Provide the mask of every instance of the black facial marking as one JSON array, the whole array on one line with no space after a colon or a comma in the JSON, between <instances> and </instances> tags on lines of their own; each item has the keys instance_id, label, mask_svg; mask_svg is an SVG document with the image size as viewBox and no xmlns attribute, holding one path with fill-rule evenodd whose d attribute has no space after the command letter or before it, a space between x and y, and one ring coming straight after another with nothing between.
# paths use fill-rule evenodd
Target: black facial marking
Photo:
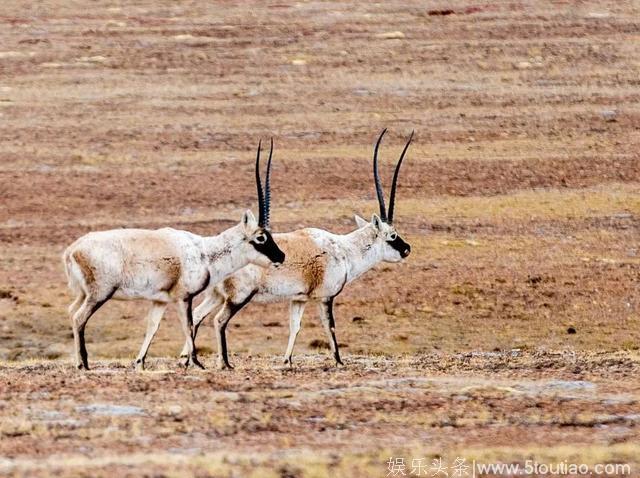
<instances>
[{"instance_id":1,"label":"black facial marking","mask_svg":"<svg viewBox=\"0 0 640 478\"><path fill-rule=\"evenodd\" d=\"M395 239L391 241L386 242L394 249L399 252L402 258L406 258L410 253L411 249L409 244L404 241L398 234Z\"/></svg>"},{"instance_id":2,"label":"black facial marking","mask_svg":"<svg viewBox=\"0 0 640 478\"><path fill-rule=\"evenodd\" d=\"M263 229L262 234L267 237L265 243L259 243L254 240L250 241L250 242L255 249L269 258L273 262L277 264L283 263L285 259L285 254L282 252L273 239L273 238L269 231Z\"/></svg>"}]
</instances>

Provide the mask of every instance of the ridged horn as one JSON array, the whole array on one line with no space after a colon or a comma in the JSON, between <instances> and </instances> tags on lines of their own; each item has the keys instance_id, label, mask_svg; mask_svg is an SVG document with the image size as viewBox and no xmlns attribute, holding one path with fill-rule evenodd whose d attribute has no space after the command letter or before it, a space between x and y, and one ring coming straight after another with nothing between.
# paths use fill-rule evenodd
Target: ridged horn
<instances>
[{"instance_id":1,"label":"ridged horn","mask_svg":"<svg viewBox=\"0 0 640 478\"><path fill-rule=\"evenodd\" d=\"M256 184L258 200L258 205L259 217L258 222L259 226L264 227L264 196L261 178L260 173L260 163L261 143L260 139L258 146L256 158L255 171Z\"/></svg>"},{"instance_id":2,"label":"ridged horn","mask_svg":"<svg viewBox=\"0 0 640 478\"><path fill-rule=\"evenodd\" d=\"M374 151L373 162L373 173L379 207L380 213L380 218L384 221L386 221L386 209L385 205L383 189L381 183L378 171L378 152L379 146L383 137L387 130L386 127L381 133L375 145Z\"/></svg>"},{"instance_id":3,"label":"ridged horn","mask_svg":"<svg viewBox=\"0 0 640 478\"><path fill-rule=\"evenodd\" d=\"M403 150L399 160L396 166L394 174L391 188L387 222L392 225L395 205L395 200L397 184L400 168L402 164L406 152L412 140L414 134L413 130Z\"/></svg>"},{"instance_id":4,"label":"ridged horn","mask_svg":"<svg viewBox=\"0 0 640 478\"><path fill-rule=\"evenodd\" d=\"M264 190L265 188L264 207L264 227L268 228L270 224L270 201L271 197L270 182L271 167L273 148L273 139L271 136L270 145L270 149L268 161L267 165L267 169Z\"/></svg>"}]
</instances>

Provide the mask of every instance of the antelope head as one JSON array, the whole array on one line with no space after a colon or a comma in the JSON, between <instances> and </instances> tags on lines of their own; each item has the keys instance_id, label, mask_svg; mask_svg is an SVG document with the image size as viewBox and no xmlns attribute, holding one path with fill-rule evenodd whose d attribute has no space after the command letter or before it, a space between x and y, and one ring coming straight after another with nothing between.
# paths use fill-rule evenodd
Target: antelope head
<instances>
[{"instance_id":1,"label":"antelope head","mask_svg":"<svg viewBox=\"0 0 640 478\"><path fill-rule=\"evenodd\" d=\"M410 254L411 248L409 244L402 239L393 223L393 219L397 184L399 173L405 154L413 138L413 131L411 134L401 154L396 166L392 182L389 205L388 210L386 209L384 195L378 171L378 150L382 139L387 130L385 128L380 135L375 146L373 160L373 173L380 213L379 215L373 214L370 223L356 215L355 217L358 227L372 226L376 232L377 236L375 241L378 246L382 248L382 260L386 262L398 262L405 258Z\"/></svg>"},{"instance_id":2,"label":"antelope head","mask_svg":"<svg viewBox=\"0 0 640 478\"><path fill-rule=\"evenodd\" d=\"M271 263L280 264L284 261L285 255L275 242L270 231L269 217L270 215L270 177L273 146L273 139L271 139L271 144L264 187L263 189L260 173L260 164L261 142L259 142L256 160L255 171L256 183L259 208L259 216L257 220L250 210L245 211L241 221L246 241L249 246L246 250L249 262L262 267L268 267Z\"/></svg>"}]
</instances>

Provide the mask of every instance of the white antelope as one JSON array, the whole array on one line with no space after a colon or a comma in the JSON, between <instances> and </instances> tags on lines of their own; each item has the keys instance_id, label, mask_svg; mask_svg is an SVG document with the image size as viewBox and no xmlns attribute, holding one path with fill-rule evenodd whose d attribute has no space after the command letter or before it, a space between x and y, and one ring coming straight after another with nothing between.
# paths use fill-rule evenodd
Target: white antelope
<instances>
[{"instance_id":1,"label":"white antelope","mask_svg":"<svg viewBox=\"0 0 640 478\"><path fill-rule=\"evenodd\" d=\"M283 263L285 256L273 239L269 229L270 193L270 172L273 144L272 140L263 194L259 168L261 146L259 142L256 160L256 182L260 216L257 221L250 210L245 211L239 224L228 229L216 236L204 237L185 231L166 228L157 230L123 229L88 233L65 250L63 258L69 286L76 298L69 308L73 328L76 367L88 370L88 360L84 337L85 326L90 317L105 303L112 298L122 300L145 299L154 303L147 317L147 329L145 339L135 362L136 368L143 369L148 348L168 305L173 302L177 307L187 346L186 366L193 365L203 368L197 358L194 344L192 306L193 298L208 287L217 283L248 264L261 268L267 267L272 263Z\"/></svg>"},{"instance_id":2,"label":"white antelope","mask_svg":"<svg viewBox=\"0 0 640 478\"><path fill-rule=\"evenodd\" d=\"M280 267L263 269L252 266L245 267L206 292L204 301L195 309L194 340L199 325L216 307L223 305L214 318L218 347L218 368L232 368L228 360L225 331L229 320L251 300L266 303L290 300L290 334L284 362L292 365L292 353L307 301L316 301L319 306L320 317L336 362L342 365L335 333L335 322L333 312L334 299L346 285L381 262L400 262L410 254L410 245L401 238L393 224L396 191L399 170L414 133L409 138L396 165L392 183L388 213L385 207L384 195L378 172L378 148L386 130L383 130L376 143L373 158L373 174L380 211L380 215L373 214L370 223L356 215L358 229L346 235L334 234L321 229L307 228L288 233L275 234L274 237L287 256L287 261ZM191 344L186 343L181 355L189 354Z\"/></svg>"}]
</instances>

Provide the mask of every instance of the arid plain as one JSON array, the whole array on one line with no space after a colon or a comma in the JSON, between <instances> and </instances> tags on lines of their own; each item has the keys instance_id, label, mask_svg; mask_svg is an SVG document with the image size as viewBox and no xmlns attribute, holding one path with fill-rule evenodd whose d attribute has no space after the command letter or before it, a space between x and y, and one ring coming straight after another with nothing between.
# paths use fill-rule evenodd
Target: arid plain
<instances>
[{"instance_id":1,"label":"arid plain","mask_svg":"<svg viewBox=\"0 0 640 478\"><path fill-rule=\"evenodd\" d=\"M436 459L519 462L630 463L640 475L640 6L634 1L452 2L217 2L44 0L3 4L0 17L0 472L13 476L355 476L386 476L389 457ZM380 265L346 289L336 302L337 333L346 366L334 368L314 307L308 307L291 370L281 364L288 334L287 305L248 305L231 323L228 337L234 371L215 370L212 326L207 322L198 341L207 371L182 370L177 357L183 342L175 311L170 309L152 346L146 373L134 372L129 366L144 336L147 303L108 303L87 325L90 372L78 373L71 364L72 334L66 311L69 300L60 256L65 247L87 231L123 227L174 227L211 235L237 222L246 207L256 208L252 163L258 138L275 137L272 227L280 232L310 225L344 233L354 228L353 212L368 218L376 209L371 172L372 144L383 127L390 131L381 149L381 171L386 185L407 134L417 131L400 178L396 223L413 252L403 264Z\"/></svg>"}]
</instances>

